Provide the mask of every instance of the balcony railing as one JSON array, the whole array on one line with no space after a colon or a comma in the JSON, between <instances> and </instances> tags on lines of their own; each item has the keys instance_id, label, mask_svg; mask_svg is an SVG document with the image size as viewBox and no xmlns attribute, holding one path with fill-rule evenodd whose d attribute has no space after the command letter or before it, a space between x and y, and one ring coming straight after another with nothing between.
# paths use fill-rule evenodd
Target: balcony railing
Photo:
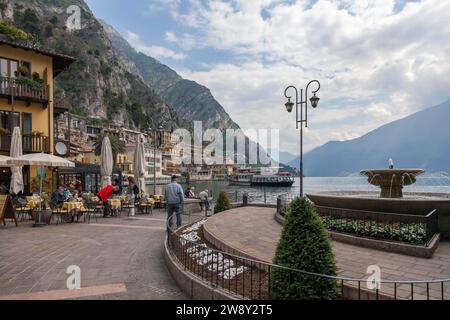
<instances>
[{"instance_id":1,"label":"balcony railing","mask_svg":"<svg viewBox=\"0 0 450 320\"><path fill-rule=\"evenodd\" d=\"M22 135L22 143L23 153L42 153L40 152L49 153L50 151L50 140L48 136ZM0 136L0 151L5 152L9 152L11 147L12 134L4 134Z\"/></svg>"},{"instance_id":2,"label":"balcony railing","mask_svg":"<svg viewBox=\"0 0 450 320\"><path fill-rule=\"evenodd\" d=\"M10 98L13 97L18 100L22 100L27 101L27 103L35 102L40 103L47 105L50 99L50 89L49 85L42 85L42 88L37 89L28 84L17 83L17 79L7 77L0 77L0 95Z\"/></svg>"}]
</instances>

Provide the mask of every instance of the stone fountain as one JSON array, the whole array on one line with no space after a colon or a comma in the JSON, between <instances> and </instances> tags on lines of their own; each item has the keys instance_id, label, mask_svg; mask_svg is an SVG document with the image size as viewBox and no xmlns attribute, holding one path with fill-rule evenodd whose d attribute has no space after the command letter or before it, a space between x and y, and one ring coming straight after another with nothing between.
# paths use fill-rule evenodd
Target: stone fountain
<instances>
[{"instance_id":1,"label":"stone fountain","mask_svg":"<svg viewBox=\"0 0 450 320\"><path fill-rule=\"evenodd\" d=\"M381 198L403 198L403 187L416 183L416 176L425 172L421 169L394 169L393 161L391 159L389 162L389 169L376 169L362 170L360 174L368 177L368 182L373 185L381 187Z\"/></svg>"},{"instance_id":2,"label":"stone fountain","mask_svg":"<svg viewBox=\"0 0 450 320\"><path fill-rule=\"evenodd\" d=\"M421 169L395 169L392 159L389 162L389 169L378 169L362 170L361 175L366 176L370 184L381 187L381 194L369 191L330 191L307 194L307 197L317 206L329 208L335 208L386 213L396 213L427 216L432 210L437 210L439 218L439 230L443 238L450 239L450 194L428 193L423 192L407 193L403 194L403 187L416 183L416 177L425 171Z\"/></svg>"}]
</instances>

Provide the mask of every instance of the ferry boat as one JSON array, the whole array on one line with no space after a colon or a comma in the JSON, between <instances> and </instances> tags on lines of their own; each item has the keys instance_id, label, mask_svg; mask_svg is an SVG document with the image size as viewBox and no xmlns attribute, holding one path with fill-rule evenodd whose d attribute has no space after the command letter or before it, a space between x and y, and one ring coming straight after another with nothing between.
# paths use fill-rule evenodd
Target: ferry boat
<instances>
[{"instance_id":1,"label":"ferry boat","mask_svg":"<svg viewBox=\"0 0 450 320\"><path fill-rule=\"evenodd\" d=\"M258 169L242 169L238 172L232 175L228 179L229 185L242 186L262 186L285 187L291 187L295 182L294 178L291 173L285 172L278 172L278 168L262 168Z\"/></svg>"}]
</instances>

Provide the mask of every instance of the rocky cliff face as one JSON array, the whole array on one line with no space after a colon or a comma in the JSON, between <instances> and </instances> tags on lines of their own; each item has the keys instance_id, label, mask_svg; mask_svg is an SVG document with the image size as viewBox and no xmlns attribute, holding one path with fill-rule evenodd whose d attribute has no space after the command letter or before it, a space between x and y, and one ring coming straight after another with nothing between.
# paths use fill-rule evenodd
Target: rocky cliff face
<instances>
[{"instance_id":1,"label":"rocky cliff face","mask_svg":"<svg viewBox=\"0 0 450 320\"><path fill-rule=\"evenodd\" d=\"M175 109L180 117L191 123L194 121L202 121L205 128L231 129L238 129L239 127L230 117L224 109L213 96L209 89L193 81L184 79L173 70L155 59L137 51L129 45L129 44L114 28L102 21L103 27L111 41L123 64L127 66L129 72L139 76L142 79L151 87L171 106Z\"/></svg>"},{"instance_id":2,"label":"rocky cliff face","mask_svg":"<svg viewBox=\"0 0 450 320\"><path fill-rule=\"evenodd\" d=\"M0 11L3 18L32 35L32 42L37 46L75 57L78 60L55 80L57 97L67 96L74 113L87 116L95 116L122 124L129 127L139 129L146 129L150 126L163 125L169 128L187 125L168 104L137 75L124 62L116 53L106 32L85 3L81 0L0 0ZM81 8L81 29L72 31L66 27L66 23L70 16L66 9L73 4Z\"/></svg>"}]
</instances>

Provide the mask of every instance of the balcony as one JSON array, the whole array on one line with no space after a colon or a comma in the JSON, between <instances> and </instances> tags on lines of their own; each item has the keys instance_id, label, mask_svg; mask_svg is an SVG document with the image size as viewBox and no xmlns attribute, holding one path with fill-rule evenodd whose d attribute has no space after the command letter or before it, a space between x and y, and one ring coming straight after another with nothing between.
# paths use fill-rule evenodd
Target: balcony
<instances>
[{"instance_id":1,"label":"balcony","mask_svg":"<svg viewBox=\"0 0 450 320\"><path fill-rule=\"evenodd\" d=\"M50 153L50 140L48 136L22 135L22 146L24 154L35 153L39 153L43 152L46 153ZM4 134L0 136L0 151L5 152L9 152L11 147L12 134Z\"/></svg>"},{"instance_id":2,"label":"balcony","mask_svg":"<svg viewBox=\"0 0 450 320\"><path fill-rule=\"evenodd\" d=\"M50 99L50 89L49 85L42 85L42 88L36 88L29 84L18 83L17 79L6 77L0 77L0 96L3 97L8 98L10 105L12 102L12 97L17 100L26 101L28 107L32 102L41 103L44 107L48 107Z\"/></svg>"}]
</instances>

